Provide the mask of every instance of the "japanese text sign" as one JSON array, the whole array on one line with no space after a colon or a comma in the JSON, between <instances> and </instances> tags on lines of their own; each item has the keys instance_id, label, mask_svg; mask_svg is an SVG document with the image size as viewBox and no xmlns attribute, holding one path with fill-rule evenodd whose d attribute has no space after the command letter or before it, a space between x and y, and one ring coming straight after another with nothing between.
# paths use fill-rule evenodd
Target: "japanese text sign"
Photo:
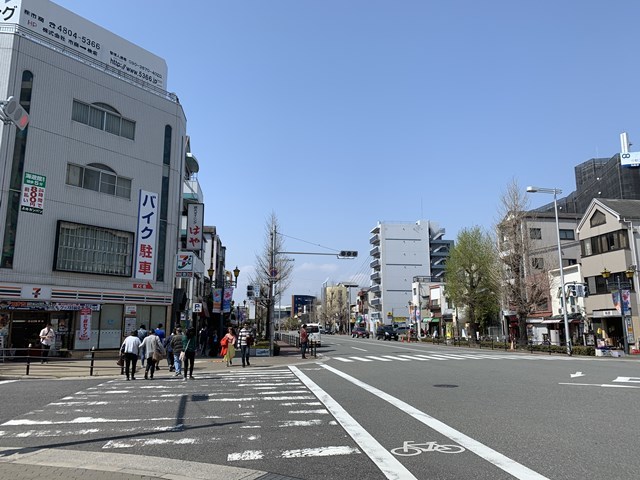
<instances>
[{"instance_id":1,"label":"japanese text sign","mask_svg":"<svg viewBox=\"0 0 640 480\"><path fill-rule=\"evenodd\" d=\"M139 196L138 213L138 225L137 227L134 278L140 279L155 280L156 240L157 234L158 212L159 198L158 194L140 190Z\"/></svg>"},{"instance_id":2,"label":"japanese text sign","mask_svg":"<svg viewBox=\"0 0 640 480\"><path fill-rule=\"evenodd\" d=\"M186 250L197 251L202 250L204 241L203 233L204 211L204 204L200 203L193 203L188 205L187 227L186 246Z\"/></svg>"},{"instance_id":3,"label":"japanese text sign","mask_svg":"<svg viewBox=\"0 0 640 480\"><path fill-rule=\"evenodd\" d=\"M21 211L39 214L43 213L44 200L45 196L46 178L45 176L33 173L25 172L22 188L21 201Z\"/></svg>"}]
</instances>

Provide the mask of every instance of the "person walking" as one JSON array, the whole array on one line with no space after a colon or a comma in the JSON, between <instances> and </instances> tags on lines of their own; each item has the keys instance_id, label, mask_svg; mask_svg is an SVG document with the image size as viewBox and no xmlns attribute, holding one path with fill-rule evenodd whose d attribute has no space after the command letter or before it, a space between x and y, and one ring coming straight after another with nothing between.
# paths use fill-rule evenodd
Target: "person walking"
<instances>
[{"instance_id":1,"label":"person walking","mask_svg":"<svg viewBox=\"0 0 640 480\"><path fill-rule=\"evenodd\" d=\"M171 345L173 353L174 368L175 372L175 376L177 377L182 375L182 364L181 355L183 351L183 336L182 332L180 328L176 328L174 335L172 335Z\"/></svg>"},{"instance_id":2,"label":"person walking","mask_svg":"<svg viewBox=\"0 0 640 480\"><path fill-rule=\"evenodd\" d=\"M190 327L183 336L182 340L184 355L183 378L186 381L188 373L190 379L194 379L193 375L193 371L195 359L196 351L197 347L196 342L197 341L195 329Z\"/></svg>"},{"instance_id":3,"label":"person walking","mask_svg":"<svg viewBox=\"0 0 640 480\"><path fill-rule=\"evenodd\" d=\"M136 368L141 342L138 336L138 332L134 329L127 338L126 337L121 347L121 351L124 355L126 379L129 380L135 380L135 376Z\"/></svg>"},{"instance_id":4,"label":"person walking","mask_svg":"<svg viewBox=\"0 0 640 480\"><path fill-rule=\"evenodd\" d=\"M155 333L158 337L161 344L163 344L165 339L166 334L162 323L159 323L157 328L155 329ZM160 371L160 366L158 362L156 365L156 370Z\"/></svg>"},{"instance_id":5,"label":"person walking","mask_svg":"<svg viewBox=\"0 0 640 480\"><path fill-rule=\"evenodd\" d=\"M212 357L217 357L219 348L219 344L217 332L214 330L211 337L211 347L209 352L209 356Z\"/></svg>"},{"instance_id":6,"label":"person walking","mask_svg":"<svg viewBox=\"0 0 640 480\"><path fill-rule=\"evenodd\" d=\"M166 357L169 369L169 373L174 371L174 360L172 344L172 340L176 332L176 328L175 330L169 334L165 339L163 343L163 346L166 352Z\"/></svg>"},{"instance_id":7,"label":"person walking","mask_svg":"<svg viewBox=\"0 0 640 480\"><path fill-rule=\"evenodd\" d=\"M201 356L205 356L206 355L207 343L209 335L207 326L204 326L200 329L199 334L199 348L200 352L199 352Z\"/></svg>"},{"instance_id":8,"label":"person walking","mask_svg":"<svg viewBox=\"0 0 640 480\"><path fill-rule=\"evenodd\" d=\"M145 380L149 379L149 372L150 374L150 378L153 379L157 363L154 355L156 352L163 353L164 349L159 338L153 330L150 330L148 335L145 338L141 344L145 351L146 359L145 375L144 376Z\"/></svg>"},{"instance_id":9,"label":"person walking","mask_svg":"<svg viewBox=\"0 0 640 480\"><path fill-rule=\"evenodd\" d=\"M47 322L46 326L41 330L39 335L41 346L41 364L48 363L48 358L51 347L55 344L55 331L53 330L51 322Z\"/></svg>"},{"instance_id":10,"label":"person walking","mask_svg":"<svg viewBox=\"0 0 640 480\"><path fill-rule=\"evenodd\" d=\"M232 360L235 355L235 347L236 339L233 328L229 327L225 336L221 339L220 343L221 347L221 354L226 362L227 367L232 365Z\"/></svg>"},{"instance_id":11,"label":"person walking","mask_svg":"<svg viewBox=\"0 0 640 480\"><path fill-rule=\"evenodd\" d=\"M148 331L145 324L141 324L140 328L138 330L137 335L139 339L142 343L147 335L148 335ZM144 369L145 363L145 352L144 347L141 347L141 349L139 353L139 355L141 359L141 364Z\"/></svg>"},{"instance_id":12,"label":"person walking","mask_svg":"<svg viewBox=\"0 0 640 480\"><path fill-rule=\"evenodd\" d=\"M300 330L300 342L302 357L302 359L306 359L306 353L308 342L308 333L306 329L306 324L303 324Z\"/></svg>"},{"instance_id":13,"label":"person walking","mask_svg":"<svg viewBox=\"0 0 640 480\"><path fill-rule=\"evenodd\" d=\"M245 322L243 326L238 335L238 345L240 346L241 352L242 364L243 368L250 365L249 359L250 357L250 347L253 343L253 338L251 329L249 327L248 323Z\"/></svg>"}]
</instances>

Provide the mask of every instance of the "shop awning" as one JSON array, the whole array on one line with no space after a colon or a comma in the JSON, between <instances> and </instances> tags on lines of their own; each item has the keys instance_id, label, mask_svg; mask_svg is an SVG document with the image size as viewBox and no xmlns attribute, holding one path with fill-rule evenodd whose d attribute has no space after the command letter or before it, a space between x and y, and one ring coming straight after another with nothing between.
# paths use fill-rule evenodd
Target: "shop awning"
<instances>
[{"instance_id":1,"label":"shop awning","mask_svg":"<svg viewBox=\"0 0 640 480\"><path fill-rule=\"evenodd\" d=\"M563 319L546 319L548 320L544 320L540 323L545 324L557 324L563 322Z\"/></svg>"},{"instance_id":2,"label":"shop awning","mask_svg":"<svg viewBox=\"0 0 640 480\"><path fill-rule=\"evenodd\" d=\"M438 318L432 318L431 321L431 323L439 323L440 321L440 319Z\"/></svg>"}]
</instances>

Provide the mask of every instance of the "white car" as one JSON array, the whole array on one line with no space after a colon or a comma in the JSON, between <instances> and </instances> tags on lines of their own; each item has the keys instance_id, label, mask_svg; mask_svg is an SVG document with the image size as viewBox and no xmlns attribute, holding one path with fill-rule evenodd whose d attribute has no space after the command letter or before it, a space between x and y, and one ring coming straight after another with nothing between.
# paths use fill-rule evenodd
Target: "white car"
<instances>
[{"instance_id":1,"label":"white car","mask_svg":"<svg viewBox=\"0 0 640 480\"><path fill-rule=\"evenodd\" d=\"M321 346L321 332L320 328L321 328L319 324L308 324L306 329L308 334L308 339L310 342L314 342L317 346Z\"/></svg>"}]
</instances>

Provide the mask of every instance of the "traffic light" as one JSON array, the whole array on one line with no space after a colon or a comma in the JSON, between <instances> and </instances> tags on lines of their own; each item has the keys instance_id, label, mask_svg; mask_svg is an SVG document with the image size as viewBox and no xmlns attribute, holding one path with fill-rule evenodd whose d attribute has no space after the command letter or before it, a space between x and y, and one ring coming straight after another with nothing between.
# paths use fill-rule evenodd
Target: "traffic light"
<instances>
[{"instance_id":1,"label":"traffic light","mask_svg":"<svg viewBox=\"0 0 640 480\"><path fill-rule=\"evenodd\" d=\"M574 284L571 284L567 286L567 296L570 297L577 297L578 295L578 288L577 290L578 285Z\"/></svg>"},{"instance_id":2,"label":"traffic light","mask_svg":"<svg viewBox=\"0 0 640 480\"><path fill-rule=\"evenodd\" d=\"M588 297L590 293L588 283L584 283L583 286L584 293L584 297Z\"/></svg>"},{"instance_id":3,"label":"traffic light","mask_svg":"<svg viewBox=\"0 0 640 480\"><path fill-rule=\"evenodd\" d=\"M27 126L29 122L29 117L27 113L20 105L18 101L11 95L0 107L3 119L16 125L20 130L24 130Z\"/></svg>"},{"instance_id":4,"label":"traffic light","mask_svg":"<svg viewBox=\"0 0 640 480\"><path fill-rule=\"evenodd\" d=\"M345 250L339 252L338 258L353 258L357 257L358 253L357 251L343 251Z\"/></svg>"},{"instance_id":5,"label":"traffic light","mask_svg":"<svg viewBox=\"0 0 640 480\"><path fill-rule=\"evenodd\" d=\"M254 298L255 294L254 287L253 285L247 285L247 289L246 294L247 298Z\"/></svg>"}]
</instances>

